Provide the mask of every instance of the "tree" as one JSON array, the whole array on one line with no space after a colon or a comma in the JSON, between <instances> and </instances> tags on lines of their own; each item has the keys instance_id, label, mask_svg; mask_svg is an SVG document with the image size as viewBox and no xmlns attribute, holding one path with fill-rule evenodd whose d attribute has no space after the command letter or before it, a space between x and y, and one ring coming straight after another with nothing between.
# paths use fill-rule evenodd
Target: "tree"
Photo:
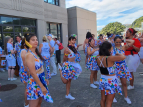
<instances>
[{"instance_id":1,"label":"tree","mask_svg":"<svg viewBox=\"0 0 143 107\"><path fill-rule=\"evenodd\" d=\"M100 33L103 34L107 34L108 32L112 34L116 34L120 35L122 31L123 32L125 28L126 27L121 24L122 23L116 22L112 22L114 23L110 23L103 28Z\"/></svg>"},{"instance_id":2,"label":"tree","mask_svg":"<svg viewBox=\"0 0 143 107\"><path fill-rule=\"evenodd\" d=\"M141 28L141 22L143 22L143 16L139 18L134 21L131 26L133 28Z\"/></svg>"}]
</instances>

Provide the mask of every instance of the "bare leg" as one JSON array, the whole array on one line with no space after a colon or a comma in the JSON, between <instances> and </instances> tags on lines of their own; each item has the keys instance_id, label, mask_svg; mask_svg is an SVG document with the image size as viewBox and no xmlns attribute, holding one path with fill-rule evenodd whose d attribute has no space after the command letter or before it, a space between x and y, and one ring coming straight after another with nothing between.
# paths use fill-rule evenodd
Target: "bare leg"
<instances>
[{"instance_id":1,"label":"bare leg","mask_svg":"<svg viewBox=\"0 0 143 107\"><path fill-rule=\"evenodd\" d=\"M130 72L132 76L132 80L130 80L130 85L133 86L134 81L134 77L133 72Z\"/></svg>"},{"instance_id":2,"label":"bare leg","mask_svg":"<svg viewBox=\"0 0 143 107\"><path fill-rule=\"evenodd\" d=\"M36 99L38 100L29 100L29 107L38 107L38 105L40 98Z\"/></svg>"},{"instance_id":3,"label":"bare leg","mask_svg":"<svg viewBox=\"0 0 143 107\"><path fill-rule=\"evenodd\" d=\"M127 98L127 87L126 78L121 78L121 81L123 88L125 98Z\"/></svg>"},{"instance_id":4,"label":"bare leg","mask_svg":"<svg viewBox=\"0 0 143 107\"><path fill-rule=\"evenodd\" d=\"M10 70L11 67L12 66L8 67L8 78L11 78L11 68Z\"/></svg>"},{"instance_id":5,"label":"bare leg","mask_svg":"<svg viewBox=\"0 0 143 107\"><path fill-rule=\"evenodd\" d=\"M36 107L41 107L42 101L43 98L41 96L39 99L38 106Z\"/></svg>"},{"instance_id":6,"label":"bare leg","mask_svg":"<svg viewBox=\"0 0 143 107\"><path fill-rule=\"evenodd\" d=\"M62 75L62 71L60 70L59 69L60 73L61 79L64 84L67 84L68 82L69 81L65 79Z\"/></svg>"},{"instance_id":7,"label":"bare leg","mask_svg":"<svg viewBox=\"0 0 143 107\"><path fill-rule=\"evenodd\" d=\"M97 81L97 72L99 71L94 71L94 81Z\"/></svg>"},{"instance_id":8,"label":"bare leg","mask_svg":"<svg viewBox=\"0 0 143 107\"><path fill-rule=\"evenodd\" d=\"M24 92L25 100L25 105L26 107L29 103L29 101L27 99L27 92L26 91L27 83L24 83L25 87L25 94Z\"/></svg>"},{"instance_id":9,"label":"bare leg","mask_svg":"<svg viewBox=\"0 0 143 107\"><path fill-rule=\"evenodd\" d=\"M68 96L70 89L71 83L71 79L69 79L68 83L66 85L66 95Z\"/></svg>"},{"instance_id":10,"label":"bare leg","mask_svg":"<svg viewBox=\"0 0 143 107\"><path fill-rule=\"evenodd\" d=\"M86 65L88 57L87 55L86 57L85 61L85 65Z\"/></svg>"},{"instance_id":11,"label":"bare leg","mask_svg":"<svg viewBox=\"0 0 143 107\"><path fill-rule=\"evenodd\" d=\"M100 103L101 107L105 107L106 98L105 93L105 91L101 90L101 99Z\"/></svg>"},{"instance_id":12,"label":"bare leg","mask_svg":"<svg viewBox=\"0 0 143 107\"><path fill-rule=\"evenodd\" d=\"M90 81L91 84L93 84L94 72L96 72L91 70Z\"/></svg>"},{"instance_id":13,"label":"bare leg","mask_svg":"<svg viewBox=\"0 0 143 107\"><path fill-rule=\"evenodd\" d=\"M143 59L140 59L140 60L142 63L143 65Z\"/></svg>"},{"instance_id":14,"label":"bare leg","mask_svg":"<svg viewBox=\"0 0 143 107\"><path fill-rule=\"evenodd\" d=\"M15 69L14 71L14 68L16 67L12 67L11 72L11 78L15 77L14 76Z\"/></svg>"},{"instance_id":15,"label":"bare leg","mask_svg":"<svg viewBox=\"0 0 143 107\"><path fill-rule=\"evenodd\" d=\"M107 94L106 101L106 107L112 107L112 103L115 96L115 94L109 94L108 96Z\"/></svg>"}]
</instances>

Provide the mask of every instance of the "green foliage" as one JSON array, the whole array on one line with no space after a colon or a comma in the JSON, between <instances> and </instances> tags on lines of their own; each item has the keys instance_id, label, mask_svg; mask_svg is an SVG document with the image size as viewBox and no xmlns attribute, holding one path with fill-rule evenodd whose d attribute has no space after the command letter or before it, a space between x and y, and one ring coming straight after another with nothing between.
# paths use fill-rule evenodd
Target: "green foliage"
<instances>
[{"instance_id":1,"label":"green foliage","mask_svg":"<svg viewBox=\"0 0 143 107\"><path fill-rule=\"evenodd\" d=\"M107 34L108 32L112 34L119 34L120 36L121 32L123 32L125 28L126 27L121 24L122 23L116 22L112 22L114 23L110 23L103 28L100 33L103 34Z\"/></svg>"},{"instance_id":2,"label":"green foliage","mask_svg":"<svg viewBox=\"0 0 143 107\"><path fill-rule=\"evenodd\" d=\"M141 28L141 22L143 22L143 16L137 19L132 23L131 27L136 28Z\"/></svg>"}]
</instances>

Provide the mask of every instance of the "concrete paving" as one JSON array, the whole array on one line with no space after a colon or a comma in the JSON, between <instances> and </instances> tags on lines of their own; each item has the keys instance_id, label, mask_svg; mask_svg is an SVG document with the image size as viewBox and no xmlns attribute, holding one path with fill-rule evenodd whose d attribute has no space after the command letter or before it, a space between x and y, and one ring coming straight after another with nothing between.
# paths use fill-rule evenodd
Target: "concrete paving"
<instances>
[{"instance_id":1,"label":"concrete paving","mask_svg":"<svg viewBox=\"0 0 143 107\"><path fill-rule=\"evenodd\" d=\"M54 103L52 104L48 103L45 101L42 102L42 107L100 107L100 104L101 94L99 89L94 89L90 88L90 71L86 69L85 68L85 56L82 50L81 53L80 51L82 60L80 64L81 64L83 71L82 73L77 80L73 80L71 84L71 88L70 92L73 97L77 98L73 101L66 99L65 98L66 90L66 86L62 83L59 72L58 73L56 76L52 77L52 78L48 87L51 95L53 97ZM1 98L3 102L0 102L0 107L23 107L24 103L24 85L20 82L20 78L17 79L19 80L13 81L8 81L7 78L7 72L3 73L0 72L0 82L2 85L11 84L17 84L17 88L9 91L0 91L0 100ZM124 96L119 96L121 95L116 94L117 103L113 103L113 107L143 107L143 76L140 76L139 73L143 71L143 66L141 63L136 73L134 73L135 77L135 84L134 82L135 88L136 89L128 91L128 97L131 99L132 103L133 104L129 105L124 101ZM100 72L98 72L98 81L100 77Z\"/></svg>"}]
</instances>

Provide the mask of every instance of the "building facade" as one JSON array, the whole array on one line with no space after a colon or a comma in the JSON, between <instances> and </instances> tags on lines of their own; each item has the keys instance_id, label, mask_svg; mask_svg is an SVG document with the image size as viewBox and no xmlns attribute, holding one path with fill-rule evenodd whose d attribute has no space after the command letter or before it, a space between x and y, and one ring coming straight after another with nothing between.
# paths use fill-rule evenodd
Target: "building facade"
<instances>
[{"instance_id":1,"label":"building facade","mask_svg":"<svg viewBox=\"0 0 143 107\"><path fill-rule=\"evenodd\" d=\"M83 9L79 7L75 6L76 7L72 7L67 9L68 13L68 35L70 36L72 34L76 34L77 36L77 44L83 44L86 37L86 34L88 31L95 35L95 38L97 38L97 24L96 17L96 13ZM83 50L83 49L82 45L80 48L79 46L79 50Z\"/></svg>"},{"instance_id":2,"label":"building facade","mask_svg":"<svg viewBox=\"0 0 143 107\"><path fill-rule=\"evenodd\" d=\"M66 36L67 34L68 36L68 27L67 14L67 10L65 7L65 0L0 0L0 46L4 47L4 37L7 36L11 36L14 40L15 42L15 38L18 34L19 35L23 36L25 32L26 33L35 33L37 36L40 43L42 42L42 38L45 34L50 33L51 33L55 36L62 42L63 42L64 47L68 42Z\"/></svg>"}]
</instances>

